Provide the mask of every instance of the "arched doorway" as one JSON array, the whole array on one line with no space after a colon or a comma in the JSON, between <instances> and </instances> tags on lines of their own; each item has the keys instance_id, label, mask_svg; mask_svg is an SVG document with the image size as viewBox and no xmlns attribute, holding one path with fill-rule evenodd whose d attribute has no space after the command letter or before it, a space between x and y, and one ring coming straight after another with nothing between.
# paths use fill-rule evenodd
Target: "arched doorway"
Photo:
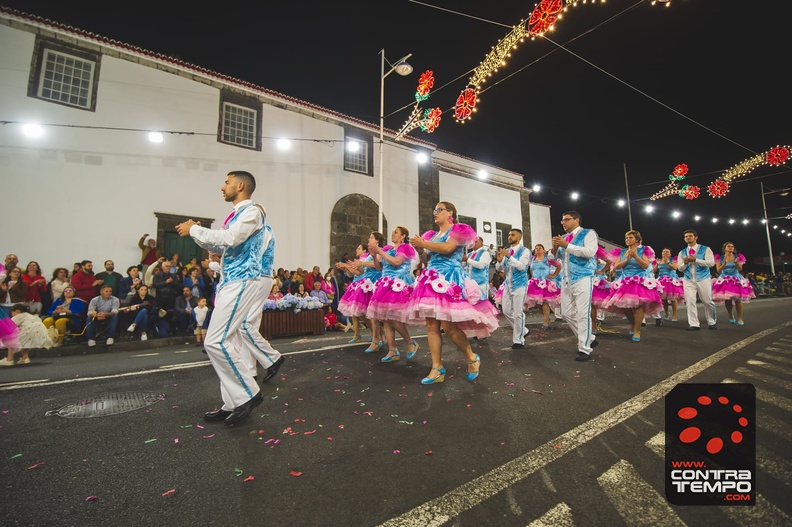
<instances>
[{"instance_id":1,"label":"arched doorway","mask_svg":"<svg viewBox=\"0 0 792 527\"><path fill-rule=\"evenodd\" d=\"M377 230L378 222L378 205L370 198L361 194L348 194L337 201L331 214L330 260L333 264L341 260L346 252L354 259L356 245L366 242L371 232ZM387 219L383 218L383 228L387 234Z\"/></svg>"}]
</instances>

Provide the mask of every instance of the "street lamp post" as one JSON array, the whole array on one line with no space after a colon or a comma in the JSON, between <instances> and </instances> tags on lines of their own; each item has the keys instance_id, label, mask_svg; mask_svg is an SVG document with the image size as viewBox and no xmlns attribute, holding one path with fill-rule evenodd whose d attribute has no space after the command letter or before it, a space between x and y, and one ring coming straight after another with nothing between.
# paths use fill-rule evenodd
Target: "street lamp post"
<instances>
[{"instance_id":1,"label":"street lamp post","mask_svg":"<svg viewBox=\"0 0 792 527\"><path fill-rule=\"evenodd\" d=\"M385 78L394 71L401 76L409 75L413 71L413 67L405 61L413 55L411 53L402 58L392 65L385 59L385 52L384 48L380 51L381 57L381 80L380 103L379 159L379 202L378 225L378 231L383 233L384 215L383 197L384 187L384 159L383 155L384 149L384 88ZM385 66L386 62L391 66L390 70L385 71Z\"/></svg>"},{"instance_id":2,"label":"street lamp post","mask_svg":"<svg viewBox=\"0 0 792 527\"><path fill-rule=\"evenodd\" d=\"M760 182L760 187L762 194L762 198L764 217L768 247L770 260L771 276L775 279L775 271L774 267L773 256L770 233L770 229L767 212L763 182Z\"/></svg>"}]
</instances>

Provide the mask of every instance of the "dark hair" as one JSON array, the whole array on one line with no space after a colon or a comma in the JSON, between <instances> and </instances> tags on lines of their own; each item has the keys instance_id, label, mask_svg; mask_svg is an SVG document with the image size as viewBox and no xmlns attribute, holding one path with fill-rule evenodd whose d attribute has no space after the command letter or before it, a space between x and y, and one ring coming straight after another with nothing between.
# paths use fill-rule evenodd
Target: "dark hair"
<instances>
[{"instance_id":1,"label":"dark hair","mask_svg":"<svg viewBox=\"0 0 792 527\"><path fill-rule=\"evenodd\" d=\"M385 242L385 238L382 233L381 233L377 231L373 231L371 234L375 239L377 242L378 246L382 247L383 246ZM364 249L367 247L368 243L365 243L364 245L363 243Z\"/></svg>"},{"instance_id":2,"label":"dark hair","mask_svg":"<svg viewBox=\"0 0 792 527\"><path fill-rule=\"evenodd\" d=\"M734 247L734 243L729 241L728 241L724 243L722 247L722 250L725 254L725 249L727 245L733 245ZM736 249L736 246L735 247Z\"/></svg>"},{"instance_id":3,"label":"dark hair","mask_svg":"<svg viewBox=\"0 0 792 527\"><path fill-rule=\"evenodd\" d=\"M10 311L18 311L26 313L30 313L31 310L29 305L20 303L18 304L14 304L10 309Z\"/></svg>"},{"instance_id":4,"label":"dark hair","mask_svg":"<svg viewBox=\"0 0 792 527\"><path fill-rule=\"evenodd\" d=\"M523 235L523 231L521 229L517 228L513 228L508 232L516 232L520 234L521 237Z\"/></svg>"},{"instance_id":5,"label":"dark hair","mask_svg":"<svg viewBox=\"0 0 792 527\"><path fill-rule=\"evenodd\" d=\"M87 264L93 262L90 260L84 260L79 263L79 264L81 268L85 266Z\"/></svg>"},{"instance_id":6,"label":"dark hair","mask_svg":"<svg viewBox=\"0 0 792 527\"><path fill-rule=\"evenodd\" d=\"M105 267L108 262L112 262L115 263L111 260L106 260L104 263Z\"/></svg>"},{"instance_id":7,"label":"dark hair","mask_svg":"<svg viewBox=\"0 0 792 527\"><path fill-rule=\"evenodd\" d=\"M440 201L440 205L441 203L451 215L452 219L456 221L458 215L457 210L454 204L450 202L446 201Z\"/></svg>"},{"instance_id":8,"label":"dark hair","mask_svg":"<svg viewBox=\"0 0 792 527\"><path fill-rule=\"evenodd\" d=\"M67 273L68 275L68 271L66 268L62 267L59 267L54 269L52 277L53 280L57 279L57 276L58 274L61 270Z\"/></svg>"},{"instance_id":9,"label":"dark hair","mask_svg":"<svg viewBox=\"0 0 792 527\"><path fill-rule=\"evenodd\" d=\"M625 236L629 235L633 235L639 243L639 244L642 243L642 237L639 231L635 230L630 230L625 233Z\"/></svg>"},{"instance_id":10,"label":"dark hair","mask_svg":"<svg viewBox=\"0 0 792 527\"><path fill-rule=\"evenodd\" d=\"M227 174L241 181L244 185L245 189L249 194L253 194L255 190L256 186L256 182L254 176L250 173L246 171L232 171Z\"/></svg>"},{"instance_id":11,"label":"dark hair","mask_svg":"<svg viewBox=\"0 0 792 527\"><path fill-rule=\"evenodd\" d=\"M539 243L538 242L535 246L534 251L536 247L542 247L543 250L546 250L543 244Z\"/></svg>"},{"instance_id":12,"label":"dark hair","mask_svg":"<svg viewBox=\"0 0 792 527\"><path fill-rule=\"evenodd\" d=\"M690 229L683 231L683 235L688 234L686 233L691 233L697 238L698 236L697 231Z\"/></svg>"},{"instance_id":13,"label":"dark hair","mask_svg":"<svg viewBox=\"0 0 792 527\"><path fill-rule=\"evenodd\" d=\"M112 291L112 286L110 285L102 285L100 289L100 291L106 288L110 288Z\"/></svg>"},{"instance_id":14,"label":"dark hair","mask_svg":"<svg viewBox=\"0 0 792 527\"><path fill-rule=\"evenodd\" d=\"M135 265L133 265L129 267L128 268L126 271L127 275L130 275L130 273L133 268L135 269L139 268Z\"/></svg>"},{"instance_id":15,"label":"dark hair","mask_svg":"<svg viewBox=\"0 0 792 527\"><path fill-rule=\"evenodd\" d=\"M42 274L41 271L40 265L35 261L29 261L25 269L26 273L31 263L36 265L36 274L40 276Z\"/></svg>"},{"instance_id":16,"label":"dark hair","mask_svg":"<svg viewBox=\"0 0 792 527\"><path fill-rule=\"evenodd\" d=\"M567 215L574 219L581 221L581 216L579 212L572 210L574 211L568 211L563 213L562 216Z\"/></svg>"},{"instance_id":17,"label":"dark hair","mask_svg":"<svg viewBox=\"0 0 792 527\"><path fill-rule=\"evenodd\" d=\"M409 232L407 228L402 226L397 226L396 229L398 229L407 239L409 236Z\"/></svg>"}]
</instances>

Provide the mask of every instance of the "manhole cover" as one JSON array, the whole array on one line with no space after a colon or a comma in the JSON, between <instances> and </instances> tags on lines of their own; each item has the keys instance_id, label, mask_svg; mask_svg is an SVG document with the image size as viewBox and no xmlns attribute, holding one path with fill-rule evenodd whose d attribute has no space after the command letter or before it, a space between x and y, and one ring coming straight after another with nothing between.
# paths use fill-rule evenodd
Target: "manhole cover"
<instances>
[{"instance_id":1,"label":"manhole cover","mask_svg":"<svg viewBox=\"0 0 792 527\"><path fill-rule=\"evenodd\" d=\"M102 395L84 400L79 402L66 405L58 409L47 411L45 416L58 416L66 418L88 418L114 415L140 409L153 404L164 398L164 394L158 393L125 392L125 393Z\"/></svg>"}]
</instances>

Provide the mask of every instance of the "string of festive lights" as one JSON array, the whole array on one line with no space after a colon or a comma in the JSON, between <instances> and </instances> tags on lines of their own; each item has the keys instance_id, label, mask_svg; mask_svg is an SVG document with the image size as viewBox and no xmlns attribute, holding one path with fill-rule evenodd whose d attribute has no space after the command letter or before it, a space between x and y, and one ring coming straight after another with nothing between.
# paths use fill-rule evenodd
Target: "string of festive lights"
<instances>
[{"instance_id":1,"label":"string of festive lights","mask_svg":"<svg viewBox=\"0 0 792 527\"><path fill-rule=\"evenodd\" d=\"M474 70L466 86L461 92L457 99L454 112L457 123L463 123L472 118L473 113L477 111L476 107L484 83L503 67L507 66L507 58L510 58L513 51L529 37L531 41L542 37L548 32L554 30L556 23L560 20L570 7L576 7L581 0L541 0L534 8L527 19L520 20L518 24L512 27L511 31L496 43L478 66ZM666 6L670 5L670 0L654 0L652 6L658 1ZM589 0L582 0L583 4L587 4ZM592 5L598 0L591 0ZM603 4L606 0L600 0Z\"/></svg>"},{"instance_id":2,"label":"string of festive lights","mask_svg":"<svg viewBox=\"0 0 792 527\"><path fill-rule=\"evenodd\" d=\"M443 112L441 108L423 110L418 105L429 98L429 94L434 84L433 70L426 70L419 78L418 84L415 95L416 102L409 116L405 123L397 133L395 137L397 141L414 129L419 128L424 132L431 133L436 130L440 123Z\"/></svg>"},{"instance_id":3,"label":"string of festive lights","mask_svg":"<svg viewBox=\"0 0 792 527\"><path fill-rule=\"evenodd\" d=\"M753 156L737 164L722 174L718 179L711 183L710 188L714 186L717 190L716 195L710 192L711 197L722 197L727 192L731 182L744 176L756 169L764 165L777 166L784 164L790 159L790 151L792 147L785 145L783 146L779 145L770 149L766 152Z\"/></svg>"}]
</instances>

